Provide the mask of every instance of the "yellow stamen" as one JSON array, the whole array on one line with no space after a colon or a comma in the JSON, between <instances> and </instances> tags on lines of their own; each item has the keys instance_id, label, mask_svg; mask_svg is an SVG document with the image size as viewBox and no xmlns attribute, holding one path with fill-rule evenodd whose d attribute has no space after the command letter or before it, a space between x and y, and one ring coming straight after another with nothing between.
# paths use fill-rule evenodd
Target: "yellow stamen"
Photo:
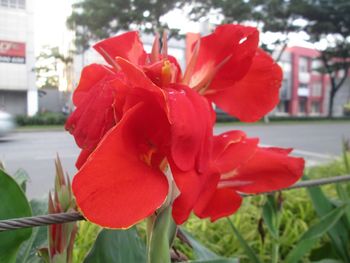
<instances>
[{"instance_id":1,"label":"yellow stamen","mask_svg":"<svg viewBox=\"0 0 350 263\"><path fill-rule=\"evenodd\" d=\"M172 67L171 63L167 60L165 60L162 69L162 85L164 86L168 85L171 81L172 77Z\"/></svg>"}]
</instances>

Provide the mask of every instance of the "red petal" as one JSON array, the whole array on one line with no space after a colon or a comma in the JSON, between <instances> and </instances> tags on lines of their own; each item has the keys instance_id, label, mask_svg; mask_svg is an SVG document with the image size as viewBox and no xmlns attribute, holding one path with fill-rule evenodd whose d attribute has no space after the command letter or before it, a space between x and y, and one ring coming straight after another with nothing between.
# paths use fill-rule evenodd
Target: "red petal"
<instances>
[{"instance_id":1,"label":"red petal","mask_svg":"<svg viewBox=\"0 0 350 263\"><path fill-rule=\"evenodd\" d=\"M207 86L213 80L214 82L218 81L218 83L213 83L210 85L210 89L223 88L219 81L224 79L231 83L243 77L250 65L258 44L258 32L256 28L237 25L223 25L216 28L215 32L200 39L200 44L197 62L190 82L190 86L199 89ZM217 73L218 77L214 78Z\"/></svg>"},{"instance_id":2,"label":"red petal","mask_svg":"<svg viewBox=\"0 0 350 263\"><path fill-rule=\"evenodd\" d=\"M301 158L291 157L287 155L287 151L283 151L283 149L277 150L274 148L259 148L254 156L244 165L238 170L238 174L228 181L235 190L246 193L256 193L272 191L287 187L293 184L299 180L303 173L304 165L304 160ZM229 183L225 182L228 187Z\"/></svg>"},{"instance_id":3,"label":"red petal","mask_svg":"<svg viewBox=\"0 0 350 263\"><path fill-rule=\"evenodd\" d=\"M109 68L103 65L96 64L92 64L83 68L80 79L79 84L75 90L74 94L73 95L73 102L75 106L77 106L81 104L85 97L90 91L91 88L95 85L102 79L108 76L110 76L114 74Z\"/></svg>"},{"instance_id":4,"label":"red petal","mask_svg":"<svg viewBox=\"0 0 350 263\"><path fill-rule=\"evenodd\" d=\"M250 122L258 120L275 107L279 100L279 89L281 85L282 77L282 71L278 64L275 63L270 56L263 51L259 50L254 57L252 65L246 75L232 86L221 90L209 90L205 95L212 100L222 109L228 113L238 118L242 121Z\"/></svg>"},{"instance_id":5,"label":"red petal","mask_svg":"<svg viewBox=\"0 0 350 263\"><path fill-rule=\"evenodd\" d=\"M192 170L184 172L179 170L175 166L170 163L172 172L176 185L180 191L180 195L174 200L172 211L172 214L175 222L179 225L185 222L188 218L193 208L199 197L202 187L203 182L200 176L196 171Z\"/></svg>"},{"instance_id":6,"label":"red petal","mask_svg":"<svg viewBox=\"0 0 350 263\"><path fill-rule=\"evenodd\" d=\"M215 191L208 201L204 198L200 198L194 209L195 214L199 217L202 218L210 217L212 222L216 220L230 215L237 211L240 206L242 202L242 197L234 191L226 188L227 189L219 189Z\"/></svg>"},{"instance_id":7,"label":"red petal","mask_svg":"<svg viewBox=\"0 0 350 263\"><path fill-rule=\"evenodd\" d=\"M82 90L78 89L75 94L81 98L80 102L76 109L69 117L66 123L65 128L73 135L78 146L83 149L83 150L76 164L77 168L79 169L89 155L95 148L106 132L114 126L118 120L116 118L114 101L117 93L119 94L118 90L125 88L125 84L120 79L118 74L110 74L105 76L96 83L92 82L89 87L86 80L90 78L85 71L85 77L82 79L85 84L78 87L85 88Z\"/></svg>"},{"instance_id":8,"label":"red petal","mask_svg":"<svg viewBox=\"0 0 350 263\"><path fill-rule=\"evenodd\" d=\"M96 146L95 147L87 148L82 149L77 160L76 161L75 165L77 169L80 169L86 161L91 153L92 153Z\"/></svg>"},{"instance_id":9,"label":"red petal","mask_svg":"<svg viewBox=\"0 0 350 263\"><path fill-rule=\"evenodd\" d=\"M150 90L148 91L154 92L160 94L162 93L161 89L150 80L147 75L143 72L141 68L137 66L122 58L117 57L116 61L121 68L127 79L131 87L135 87Z\"/></svg>"},{"instance_id":10,"label":"red petal","mask_svg":"<svg viewBox=\"0 0 350 263\"><path fill-rule=\"evenodd\" d=\"M209 85L208 92L211 93L213 89L220 90L226 87L232 86L235 82L243 78L250 68L258 46L259 38L259 33L256 28L251 27L247 27L236 25L226 25L226 26L217 30L217 34L223 34L230 35L234 34L236 30L241 31L242 36L238 43L231 51L230 57L218 70L214 78Z\"/></svg>"},{"instance_id":11,"label":"red petal","mask_svg":"<svg viewBox=\"0 0 350 263\"><path fill-rule=\"evenodd\" d=\"M104 227L115 228L127 228L155 212L164 202L168 191L168 183L166 178L161 171L148 165L142 155L149 144L149 131L163 128L163 121L167 119L159 113L159 110L149 105L137 105L126 113L121 121L107 134L82 168L74 177L72 187L76 198L77 204L85 217L89 220ZM162 135L167 132L162 131Z\"/></svg>"},{"instance_id":12,"label":"red petal","mask_svg":"<svg viewBox=\"0 0 350 263\"><path fill-rule=\"evenodd\" d=\"M138 33L134 31L135 32L129 32L113 37L109 38L98 43L93 46L105 59L108 63L109 59L106 57L105 52L112 58L121 57L129 61L134 64L139 65L144 65L146 61L147 55L144 50L143 45L139 37Z\"/></svg>"},{"instance_id":13,"label":"red petal","mask_svg":"<svg viewBox=\"0 0 350 263\"><path fill-rule=\"evenodd\" d=\"M213 151L214 165L218 172L222 175L230 172L237 168L241 165L249 160L253 155L257 149L258 139L247 139L245 133L239 130L235 130L224 133L214 137L214 146Z\"/></svg>"},{"instance_id":14,"label":"red petal","mask_svg":"<svg viewBox=\"0 0 350 263\"><path fill-rule=\"evenodd\" d=\"M203 167L207 165L211 148L212 128L214 124L211 117L211 107L207 100L205 99L196 92L186 86L178 85L174 85L167 89L168 97L168 103L170 115L171 129L172 133L171 150L172 158L174 162L180 170L185 171L196 168L203 171Z\"/></svg>"}]
</instances>

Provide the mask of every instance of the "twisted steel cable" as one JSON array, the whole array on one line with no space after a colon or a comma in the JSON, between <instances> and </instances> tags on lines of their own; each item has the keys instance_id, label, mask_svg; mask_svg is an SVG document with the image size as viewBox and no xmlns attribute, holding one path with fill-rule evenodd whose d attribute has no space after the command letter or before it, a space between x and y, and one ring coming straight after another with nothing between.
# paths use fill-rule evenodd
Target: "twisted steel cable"
<instances>
[{"instance_id":1,"label":"twisted steel cable","mask_svg":"<svg viewBox=\"0 0 350 263\"><path fill-rule=\"evenodd\" d=\"M45 215L30 217L20 218L4 220L0 220L0 232L10 230L33 227L49 225L54 224L59 224L77 221L81 220L85 220L83 216L78 212L70 212L68 213L59 213L55 214ZM286 188L276 191L268 192L257 194L251 194L243 195L241 196L246 197L264 194L269 194L281 191L291 190L301 188L306 188L338 183L343 182L350 181L350 175L341 175L343 176L338 176L327 178L303 181L297 183L290 187Z\"/></svg>"},{"instance_id":2,"label":"twisted steel cable","mask_svg":"<svg viewBox=\"0 0 350 263\"><path fill-rule=\"evenodd\" d=\"M32 227L49 225L54 224L66 223L75 221L84 220L84 218L80 213L76 212L70 212L68 213L61 213L45 215L30 217L19 218L13 219L4 220L0 220L0 232L8 230L12 230L16 229Z\"/></svg>"}]
</instances>

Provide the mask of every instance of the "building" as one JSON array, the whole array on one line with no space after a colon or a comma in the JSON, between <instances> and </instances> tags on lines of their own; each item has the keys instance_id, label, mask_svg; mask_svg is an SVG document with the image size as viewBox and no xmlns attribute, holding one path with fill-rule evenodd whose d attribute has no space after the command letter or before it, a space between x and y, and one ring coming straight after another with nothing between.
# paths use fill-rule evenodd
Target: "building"
<instances>
[{"instance_id":1,"label":"building","mask_svg":"<svg viewBox=\"0 0 350 263\"><path fill-rule=\"evenodd\" d=\"M279 62L283 70L284 76L280 93L280 98L281 100L275 112L278 115L301 116L323 116L327 114L328 104L329 81L327 76L317 71L322 65L320 60L318 60L319 54L316 50L302 47L288 47L283 53L280 62Z\"/></svg>"},{"instance_id":2,"label":"building","mask_svg":"<svg viewBox=\"0 0 350 263\"><path fill-rule=\"evenodd\" d=\"M35 62L34 47L33 0L0 0L0 108L15 115L20 114L34 115L38 109L38 94L35 82L35 72L34 68Z\"/></svg>"},{"instance_id":3,"label":"building","mask_svg":"<svg viewBox=\"0 0 350 263\"><path fill-rule=\"evenodd\" d=\"M280 96L281 102L273 113L277 115L302 116L327 116L329 109L330 80L327 74L322 74L317 70L323 67L322 63L318 58L320 54L317 50L308 48L293 46L295 47L288 47L284 52L279 63L283 69L284 75ZM348 77L336 94L334 98L333 112L333 116L338 117L344 115L344 106L350 103L350 81Z\"/></svg>"}]
</instances>

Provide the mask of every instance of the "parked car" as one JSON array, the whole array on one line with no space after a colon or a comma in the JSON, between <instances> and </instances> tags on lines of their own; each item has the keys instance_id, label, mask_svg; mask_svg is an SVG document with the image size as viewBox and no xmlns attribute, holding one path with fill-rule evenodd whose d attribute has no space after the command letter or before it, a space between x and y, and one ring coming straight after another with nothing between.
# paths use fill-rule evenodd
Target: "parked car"
<instances>
[{"instance_id":1,"label":"parked car","mask_svg":"<svg viewBox=\"0 0 350 263\"><path fill-rule=\"evenodd\" d=\"M8 113L1 110L0 111L0 137L4 136L13 131L15 127L15 124L14 119L11 114Z\"/></svg>"}]
</instances>

